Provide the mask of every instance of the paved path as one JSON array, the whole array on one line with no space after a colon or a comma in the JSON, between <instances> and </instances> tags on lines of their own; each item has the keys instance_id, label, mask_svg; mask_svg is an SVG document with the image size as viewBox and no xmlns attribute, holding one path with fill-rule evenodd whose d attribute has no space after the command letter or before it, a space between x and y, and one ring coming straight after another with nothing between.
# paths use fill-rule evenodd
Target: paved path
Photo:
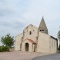
<instances>
[{"instance_id":1,"label":"paved path","mask_svg":"<svg viewBox=\"0 0 60 60\"><path fill-rule=\"evenodd\" d=\"M0 52L0 60L33 60L31 59L38 56L47 55L43 53L30 52L26 52L16 51L14 52Z\"/></svg>"},{"instance_id":2,"label":"paved path","mask_svg":"<svg viewBox=\"0 0 60 60\"><path fill-rule=\"evenodd\" d=\"M37 57L32 60L60 60L60 53L56 53L56 54L49 55Z\"/></svg>"}]
</instances>

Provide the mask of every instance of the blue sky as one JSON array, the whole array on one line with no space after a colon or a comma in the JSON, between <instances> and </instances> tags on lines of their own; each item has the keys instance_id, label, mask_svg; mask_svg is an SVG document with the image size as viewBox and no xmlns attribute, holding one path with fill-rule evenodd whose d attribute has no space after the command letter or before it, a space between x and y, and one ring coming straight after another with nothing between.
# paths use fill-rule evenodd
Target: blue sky
<instances>
[{"instance_id":1,"label":"blue sky","mask_svg":"<svg viewBox=\"0 0 60 60\"><path fill-rule=\"evenodd\" d=\"M32 24L38 27L40 23L42 16L44 16L45 21L49 31L49 34L55 37L57 37L57 33L59 29L60 23L60 0L0 0L0 38L8 33L9 33L13 36L15 36L21 33L26 26L30 24Z\"/></svg>"}]
</instances>

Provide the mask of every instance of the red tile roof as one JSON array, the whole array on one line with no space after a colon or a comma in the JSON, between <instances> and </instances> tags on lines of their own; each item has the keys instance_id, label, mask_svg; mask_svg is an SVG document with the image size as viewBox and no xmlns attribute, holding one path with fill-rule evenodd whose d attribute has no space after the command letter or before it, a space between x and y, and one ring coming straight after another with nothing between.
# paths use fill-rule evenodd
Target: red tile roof
<instances>
[{"instance_id":1,"label":"red tile roof","mask_svg":"<svg viewBox=\"0 0 60 60\"><path fill-rule=\"evenodd\" d=\"M25 41L26 39L30 41L31 43L36 44L36 42L35 42L31 39L26 38Z\"/></svg>"}]
</instances>

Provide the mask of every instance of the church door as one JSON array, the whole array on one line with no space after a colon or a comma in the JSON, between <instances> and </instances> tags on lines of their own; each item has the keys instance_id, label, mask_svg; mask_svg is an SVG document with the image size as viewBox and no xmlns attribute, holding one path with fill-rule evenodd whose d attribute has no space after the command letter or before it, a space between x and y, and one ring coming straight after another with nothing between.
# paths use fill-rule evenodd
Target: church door
<instances>
[{"instance_id":1,"label":"church door","mask_svg":"<svg viewBox=\"0 0 60 60\"><path fill-rule=\"evenodd\" d=\"M25 51L29 51L29 44L27 43L25 43Z\"/></svg>"}]
</instances>

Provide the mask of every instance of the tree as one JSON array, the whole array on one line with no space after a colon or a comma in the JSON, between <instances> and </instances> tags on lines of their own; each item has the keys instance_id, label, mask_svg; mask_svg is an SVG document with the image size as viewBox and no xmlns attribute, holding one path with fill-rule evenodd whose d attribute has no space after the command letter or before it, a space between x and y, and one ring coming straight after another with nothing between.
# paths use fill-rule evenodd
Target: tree
<instances>
[{"instance_id":1,"label":"tree","mask_svg":"<svg viewBox=\"0 0 60 60\"><path fill-rule=\"evenodd\" d=\"M60 29L58 32L58 38L60 42Z\"/></svg>"},{"instance_id":2,"label":"tree","mask_svg":"<svg viewBox=\"0 0 60 60\"><path fill-rule=\"evenodd\" d=\"M14 42L13 36L12 38L10 35L11 34L7 34L4 38L4 35L1 39L1 43L2 42L4 46L8 46L10 48L13 46Z\"/></svg>"},{"instance_id":3,"label":"tree","mask_svg":"<svg viewBox=\"0 0 60 60\"><path fill-rule=\"evenodd\" d=\"M60 50L60 31L59 29L58 33L59 45L58 50Z\"/></svg>"}]
</instances>

